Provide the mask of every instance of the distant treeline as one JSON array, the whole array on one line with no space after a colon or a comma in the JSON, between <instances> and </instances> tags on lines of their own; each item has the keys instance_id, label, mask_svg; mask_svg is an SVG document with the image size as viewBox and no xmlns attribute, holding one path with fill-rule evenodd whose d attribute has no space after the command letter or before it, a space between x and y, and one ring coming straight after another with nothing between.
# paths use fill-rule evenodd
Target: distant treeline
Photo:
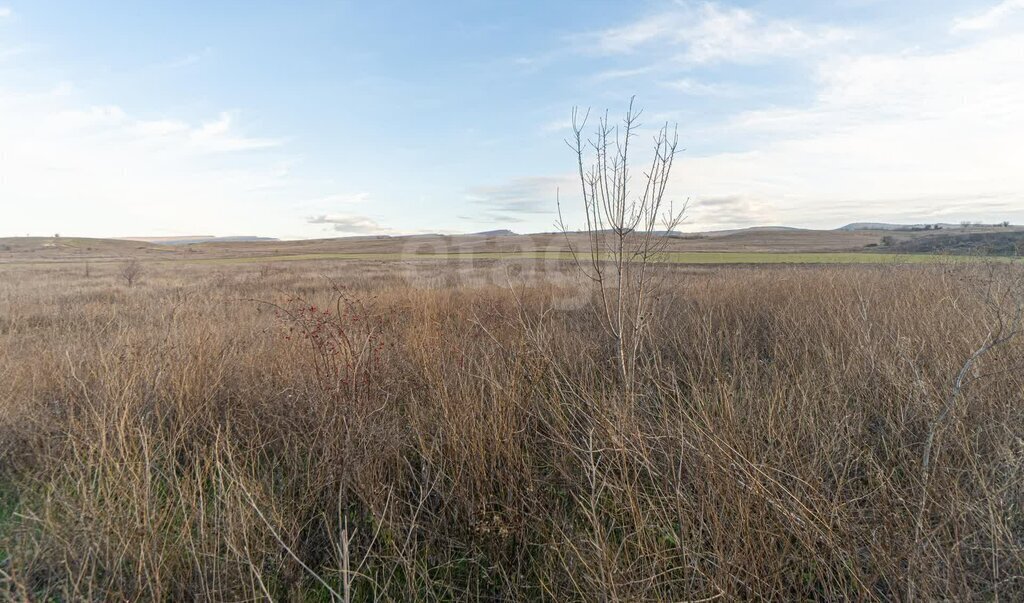
<instances>
[{"instance_id":1,"label":"distant treeline","mask_svg":"<svg viewBox=\"0 0 1024 603\"><path fill-rule=\"evenodd\" d=\"M892 236L883 237L883 244L890 250L903 253L946 253L960 255L1015 256L1024 255L1024 231L1011 231L1007 232L959 234L946 234L902 240Z\"/></svg>"}]
</instances>

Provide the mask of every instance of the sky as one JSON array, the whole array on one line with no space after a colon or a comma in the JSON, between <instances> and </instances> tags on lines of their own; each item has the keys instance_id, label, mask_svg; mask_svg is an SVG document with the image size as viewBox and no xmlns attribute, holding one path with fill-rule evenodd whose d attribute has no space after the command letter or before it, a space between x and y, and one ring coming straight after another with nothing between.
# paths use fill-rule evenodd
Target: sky
<instances>
[{"instance_id":1,"label":"sky","mask_svg":"<svg viewBox=\"0 0 1024 603\"><path fill-rule=\"evenodd\" d=\"M634 94L644 113L636 144L642 150L661 123L678 124L681 151L667 193L677 203L689 202L684 231L699 231L772 225L830 229L855 222L1024 222L1024 0L633 1L580 0L200 2L0 0L0 236L45 235L108 237L203 235L299 238L509 229L522 233L554 230L557 191L566 207L569 226L581 224L574 154L565 144L574 105L620 117Z\"/></svg>"}]
</instances>

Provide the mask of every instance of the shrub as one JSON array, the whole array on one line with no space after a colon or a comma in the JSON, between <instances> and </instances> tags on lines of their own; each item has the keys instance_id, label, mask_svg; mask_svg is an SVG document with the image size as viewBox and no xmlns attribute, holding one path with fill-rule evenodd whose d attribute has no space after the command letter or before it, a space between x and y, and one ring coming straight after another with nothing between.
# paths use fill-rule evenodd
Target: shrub
<instances>
[{"instance_id":1,"label":"shrub","mask_svg":"<svg viewBox=\"0 0 1024 603\"><path fill-rule=\"evenodd\" d=\"M132 259L122 265L120 272L120 276L125 282L127 286L132 287L141 275L143 270L140 260Z\"/></svg>"}]
</instances>

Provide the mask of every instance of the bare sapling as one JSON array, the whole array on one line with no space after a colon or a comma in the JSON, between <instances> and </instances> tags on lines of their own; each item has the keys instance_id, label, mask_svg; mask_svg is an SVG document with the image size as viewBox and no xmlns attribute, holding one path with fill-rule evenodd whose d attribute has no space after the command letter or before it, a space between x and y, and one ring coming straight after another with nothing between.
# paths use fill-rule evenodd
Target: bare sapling
<instances>
[{"instance_id":1,"label":"bare sapling","mask_svg":"<svg viewBox=\"0 0 1024 603\"><path fill-rule=\"evenodd\" d=\"M652 305L657 288L656 276L650 265L662 259L674 231L683 221L686 205L676 208L666 192L678 144L677 125L663 124L654 136L652 155L637 184L634 180L636 167L631 163L631 144L639 129L642 110L635 110L633 98L621 124L612 125L606 112L589 138L584 134L590 111L581 116L575 107L572 114L573 137L566 142L576 155L585 221L586 242L581 250L574 242L564 218L560 196L558 200L558 228L565 236L572 258L582 274L593 283L596 294L596 311L602 328L612 339L618 372L626 391L632 394L635 384L637 367L644 340L649 332Z\"/></svg>"},{"instance_id":2,"label":"bare sapling","mask_svg":"<svg viewBox=\"0 0 1024 603\"><path fill-rule=\"evenodd\" d=\"M141 263L136 259L131 259L123 265L120 271L120 276L125 282L127 286L132 287L141 275L143 270Z\"/></svg>"}]
</instances>

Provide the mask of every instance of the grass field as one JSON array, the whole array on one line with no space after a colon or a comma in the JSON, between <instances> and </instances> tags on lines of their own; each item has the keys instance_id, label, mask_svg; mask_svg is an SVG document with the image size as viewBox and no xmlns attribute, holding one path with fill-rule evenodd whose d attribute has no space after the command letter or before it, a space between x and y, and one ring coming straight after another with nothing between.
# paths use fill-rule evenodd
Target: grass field
<instances>
[{"instance_id":1,"label":"grass field","mask_svg":"<svg viewBox=\"0 0 1024 603\"><path fill-rule=\"evenodd\" d=\"M1013 338L965 365L1019 306L1021 274L1017 265L966 264L661 266L634 390L627 394L614 367L614 347L593 309L593 289L565 263L509 262L498 272L494 262L266 261L146 262L135 286L125 286L117 262L95 263L87 274L79 262L0 266L0 593L13 600L657 600L816 599L1020 600L1024 593L1024 377L1020 365L1024 342Z\"/></svg>"},{"instance_id":2,"label":"grass field","mask_svg":"<svg viewBox=\"0 0 1024 603\"><path fill-rule=\"evenodd\" d=\"M1002 257L992 258L930 254L900 254L852 252L668 252L655 259L661 263L696 265L745 265L799 264L820 265L864 264L869 265L978 263L987 261L1011 262L1017 259ZM362 261L391 262L439 261L462 262L485 261L546 261L571 262L573 257L568 251L522 252L406 253L391 252L383 253L331 253L232 255L213 257L178 256L174 258L146 256L145 261L169 265L180 264L201 264L222 265L245 264L268 264L280 262ZM125 262L127 258L103 257L89 260L63 256L49 259L17 259L0 260L0 265L35 265L81 263L87 261L91 264L116 264ZM174 250L164 250L169 256Z\"/></svg>"},{"instance_id":3,"label":"grass field","mask_svg":"<svg viewBox=\"0 0 1024 603\"><path fill-rule=\"evenodd\" d=\"M116 262L130 259L172 261L253 261L357 260L459 259L564 258L570 244L577 249L587 248L586 237L578 232L567 235L547 233L509 236L455 235L432 235L401 237L359 237L313 240L216 242L170 245L134 240L29 237L0 239L0 264L22 264L60 262ZM821 231L790 229L749 229L738 231L696 234L665 240L667 255L671 261L692 264L715 263L866 263L951 261L937 258L966 256L943 256L940 242L945 236L932 231L910 232L872 231ZM985 241L993 237L1017 236L1020 230L974 227L957 231L957 235ZM932 253L906 253L907 249L929 249ZM886 249L902 249L899 254Z\"/></svg>"},{"instance_id":4,"label":"grass field","mask_svg":"<svg viewBox=\"0 0 1024 603\"><path fill-rule=\"evenodd\" d=\"M742 252L670 252L658 257L658 261L667 263L701 265L710 264L887 264L977 262L983 258L968 256L953 256L917 254L856 253ZM552 252L492 253L477 252L442 254L426 253L418 254L388 253L332 253L253 256L248 257L197 259L187 261L223 264L300 261L343 260L374 261L436 261L440 260L459 261L488 260L548 260L571 261L573 256L567 251ZM1009 261L1009 258L999 258L995 261Z\"/></svg>"}]
</instances>

